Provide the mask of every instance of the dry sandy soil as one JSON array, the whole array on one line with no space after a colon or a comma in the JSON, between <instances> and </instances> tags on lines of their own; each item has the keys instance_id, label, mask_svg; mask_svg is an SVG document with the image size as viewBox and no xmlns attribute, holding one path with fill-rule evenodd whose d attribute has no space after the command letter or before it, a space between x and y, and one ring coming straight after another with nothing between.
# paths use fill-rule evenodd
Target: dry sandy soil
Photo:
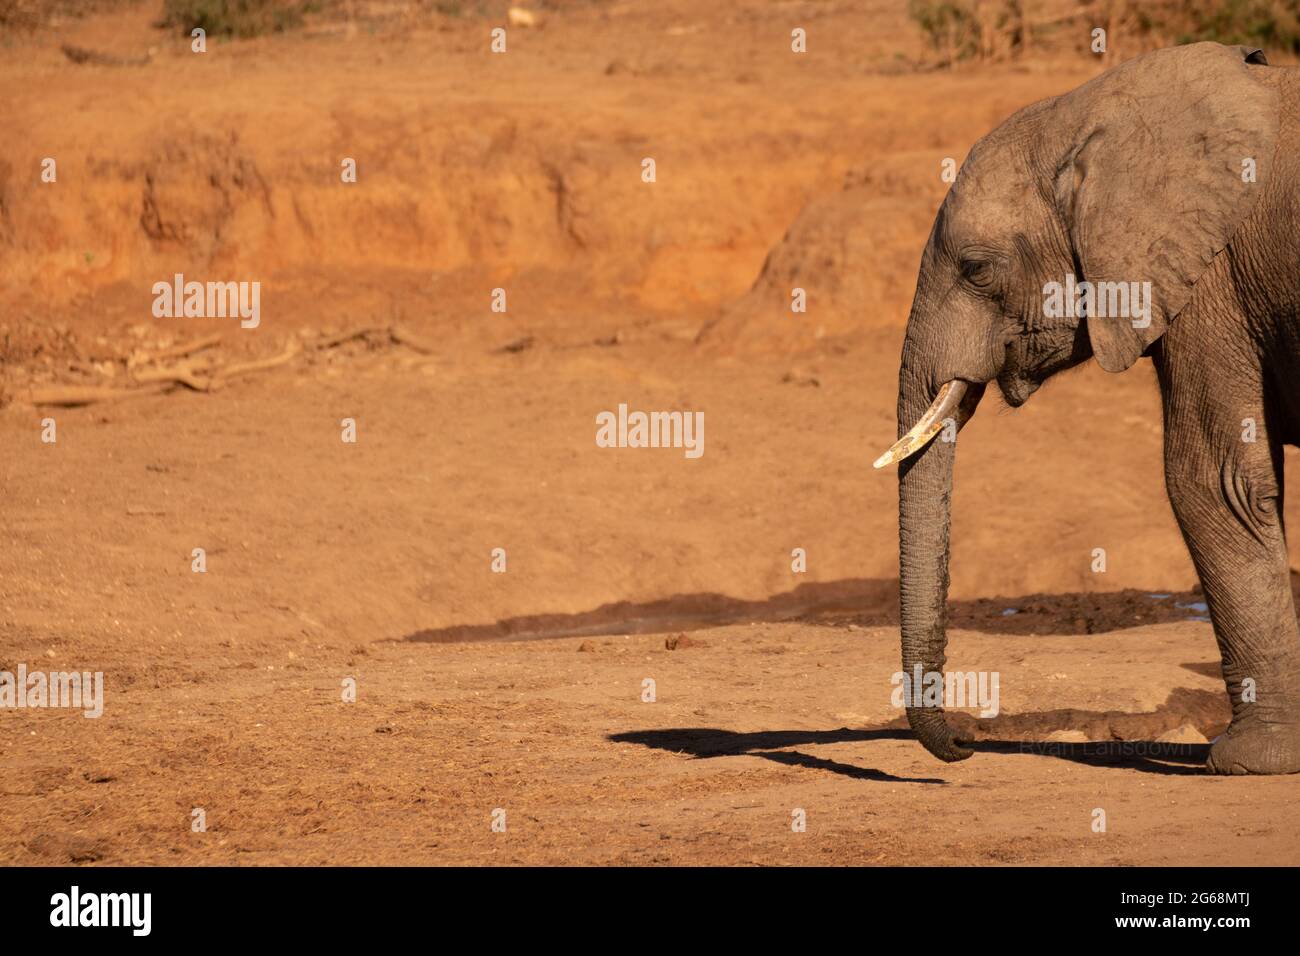
<instances>
[{"instance_id":1,"label":"dry sandy soil","mask_svg":"<svg viewBox=\"0 0 1300 956\"><path fill-rule=\"evenodd\" d=\"M897 354L919 253L944 188L938 169L1018 106L1084 81L1099 65L1079 55L952 71L922 70L923 40L895 2L690 2L553 4L538 28L511 30L507 55L486 53L491 17L420 15L315 24L288 36L213 45L203 57L153 26L155 3L4 36L0 46L0 448L0 669L103 670L108 699L97 721L66 710L0 710L0 861L7 863L819 863L1296 864L1300 841L1290 823L1297 779L1219 779L1201 773L1206 743L1227 721L1214 639L1162 487L1157 391L1146 366L1114 378L1090 367L1052 384L1013 414L992 397L962 436L954 503L951 667L1001 673L1001 716L969 725L980 753L958 766L937 763L901 730L889 683L897 665L895 480L869 464L892 440ZM215 365L299 350L291 362L221 383L69 409L32 404L51 385L122 388L145 354L221 331L221 342L198 357ZM596 448L594 415L618 406L705 411L705 455ZM262 323L151 317L152 283L174 274L263 282ZM809 29L809 54L788 52L794 25ZM809 313L790 314L791 287L808 289ZM57 158L58 183L40 183L41 158ZM358 183L340 183L341 158L357 158ZM488 308L494 287L509 290L505 315ZM791 572L791 549L807 549L807 573ZM657 183L640 181L642 158L656 158ZM206 548L207 573L191 572L191 549ZM358 442L340 440L342 418L356 419ZM1107 573L1090 570L1095 547L1107 549ZM507 572L492 573L492 549L506 549ZM61 45L99 55L73 63ZM392 341L396 324L421 348Z\"/></svg>"}]
</instances>

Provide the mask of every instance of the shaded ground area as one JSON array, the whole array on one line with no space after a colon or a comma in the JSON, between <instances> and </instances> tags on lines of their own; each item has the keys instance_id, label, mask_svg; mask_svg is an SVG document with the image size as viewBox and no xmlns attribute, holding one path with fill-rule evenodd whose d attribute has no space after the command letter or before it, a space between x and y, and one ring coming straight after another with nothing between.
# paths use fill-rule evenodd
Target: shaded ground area
<instances>
[{"instance_id":1,"label":"shaded ground area","mask_svg":"<svg viewBox=\"0 0 1300 956\"><path fill-rule=\"evenodd\" d=\"M1296 795L1296 778L1215 778L1200 772L1205 746L1150 742L1190 721L1209 731L1225 704L1219 681L1184 665L1210 664L1215 653L1209 626L1193 622L1015 644L1000 636L957 631L949 653L953 667L1001 670L1001 711L963 764L941 765L898 728L889 702L898 635L889 628L850 630L793 623L718 628L693 634L694 643L666 651L663 635L429 646L378 644L348 652L307 640L267 647L190 648L183 663L146 664L130 646L105 655L110 695L99 721L56 710L5 713L0 732L6 767L0 818L0 858L12 863L730 863L1127 864L1296 863L1300 847L1286 820ZM1066 727L1095 739L1056 742L1050 729ZM356 703L340 700L344 677L357 680ZM191 832L194 809L204 810L207 832ZM1095 808L1106 812L1106 833L1091 830ZM790 829L796 810L805 811L806 832ZM505 812L506 832L492 832L495 810ZM655 681L654 702L644 700L646 679Z\"/></svg>"}]
</instances>

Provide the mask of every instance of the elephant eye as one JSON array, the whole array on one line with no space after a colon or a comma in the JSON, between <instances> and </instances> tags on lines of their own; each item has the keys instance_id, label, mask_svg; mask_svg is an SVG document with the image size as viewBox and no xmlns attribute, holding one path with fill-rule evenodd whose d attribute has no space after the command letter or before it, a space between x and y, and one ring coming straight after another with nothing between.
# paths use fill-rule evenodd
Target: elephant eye
<instances>
[{"instance_id":1,"label":"elephant eye","mask_svg":"<svg viewBox=\"0 0 1300 956\"><path fill-rule=\"evenodd\" d=\"M984 289L992 285L995 278L993 266L987 259L963 259L960 264L960 271L963 278L974 287Z\"/></svg>"}]
</instances>

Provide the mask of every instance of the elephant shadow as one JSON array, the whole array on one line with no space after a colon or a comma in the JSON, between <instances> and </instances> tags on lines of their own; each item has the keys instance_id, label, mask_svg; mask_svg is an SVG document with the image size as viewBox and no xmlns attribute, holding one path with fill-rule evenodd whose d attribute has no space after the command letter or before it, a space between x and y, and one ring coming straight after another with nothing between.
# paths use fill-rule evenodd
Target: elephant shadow
<instances>
[{"instance_id":1,"label":"elephant shadow","mask_svg":"<svg viewBox=\"0 0 1300 956\"><path fill-rule=\"evenodd\" d=\"M791 730L744 733L714 728L677 728L672 729L633 731L608 735L608 740L617 743L629 743L674 753L684 753L700 759L734 756L756 756L785 765L826 771L856 779L893 783L945 784L944 779L929 777L901 777L882 771L815 756L788 747L831 744L873 739L875 731L844 728L826 731Z\"/></svg>"},{"instance_id":2,"label":"elephant shadow","mask_svg":"<svg viewBox=\"0 0 1300 956\"><path fill-rule=\"evenodd\" d=\"M675 728L633 731L609 735L609 740L708 759L733 756L757 756L780 764L830 772L855 779L894 783L946 784L945 779L933 777L904 777L806 753L792 748L842 743L867 743L884 740L915 740L905 721L865 729L803 730L780 730L743 733L717 728ZM1170 743L1133 738L1080 741L1057 741L1027 738L1026 732L1015 728L1050 725L1069 720L1079 727L1079 716L1093 716L1081 725L1094 727L1097 719L1111 721L1116 715L1112 712L1053 711L993 719L1012 720L1009 733L1000 737L990 728L976 728L967 746L978 753L1018 754L1049 757L1096 767L1124 769L1162 775L1202 775L1209 750L1209 743ZM968 728L964 721L953 720L960 733ZM1125 716L1144 719L1155 715L1138 714Z\"/></svg>"}]
</instances>

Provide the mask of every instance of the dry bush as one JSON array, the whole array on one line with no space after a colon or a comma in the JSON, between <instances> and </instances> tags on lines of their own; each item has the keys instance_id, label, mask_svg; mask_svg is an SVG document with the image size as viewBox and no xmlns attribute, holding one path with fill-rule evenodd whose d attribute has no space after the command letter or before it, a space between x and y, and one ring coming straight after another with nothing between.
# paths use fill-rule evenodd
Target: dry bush
<instances>
[{"instance_id":1,"label":"dry bush","mask_svg":"<svg viewBox=\"0 0 1300 956\"><path fill-rule=\"evenodd\" d=\"M283 31L301 26L305 14L318 12L327 5L323 0L165 0L162 24L188 35L194 28L202 28L208 36L229 36L245 38Z\"/></svg>"},{"instance_id":2,"label":"dry bush","mask_svg":"<svg viewBox=\"0 0 1300 956\"><path fill-rule=\"evenodd\" d=\"M1209 40L1233 44L1238 43L1259 46L1266 50L1294 54L1300 53L1300 0L1148 0L1142 3L1130 3L1132 17L1140 30L1169 43L1185 43Z\"/></svg>"},{"instance_id":3,"label":"dry bush","mask_svg":"<svg viewBox=\"0 0 1300 956\"><path fill-rule=\"evenodd\" d=\"M142 0L0 0L0 26L11 28L31 29L46 25L58 19L81 16L110 11L138 4Z\"/></svg>"},{"instance_id":4,"label":"dry bush","mask_svg":"<svg viewBox=\"0 0 1300 956\"><path fill-rule=\"evenodd\" d=\"M909 14L929 39L941 66L965 60L993 61L1019 57L1031 49L1078 52L1089 49L1092 30L1099 27L1106 31L1105 63L1115 62L1157 47L1208 40L1256 45L1275 55L1300 55L1300 0L909 0Z\"/></svg>"}]
</instances>

